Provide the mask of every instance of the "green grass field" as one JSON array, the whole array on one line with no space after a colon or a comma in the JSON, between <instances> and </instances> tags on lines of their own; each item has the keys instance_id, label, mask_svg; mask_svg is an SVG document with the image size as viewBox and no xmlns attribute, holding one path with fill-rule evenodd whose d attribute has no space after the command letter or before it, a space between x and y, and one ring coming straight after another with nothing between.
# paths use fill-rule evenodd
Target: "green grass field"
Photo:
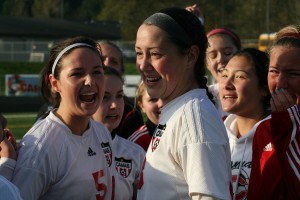
<instances>
[{"instance_id":1,"label":"green grass field","mask_svg":"<svg viewBox=\"0 0 300 200\"><path fill-rule=\"evenodd\" d=\"M11 130L16 140L20 140L27 131L31 128L35 121L36 115L36 113L12 113L14 114L6 113L2 113L5 118L7 119L8 123L7 127Z\"/></svg>"}]
</instances>

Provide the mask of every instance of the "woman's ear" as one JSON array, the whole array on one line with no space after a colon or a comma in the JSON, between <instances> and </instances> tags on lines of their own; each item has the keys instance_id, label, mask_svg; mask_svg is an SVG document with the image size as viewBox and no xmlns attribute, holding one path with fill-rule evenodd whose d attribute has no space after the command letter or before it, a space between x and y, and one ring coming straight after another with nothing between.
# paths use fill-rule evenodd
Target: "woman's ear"
<instances>
[{"instance_id":1,"label":"woman's ear","mask_svg":"<svg viewBox=\"0 0 300 200\"><path fill-rule=\"evenodd\" d=\"M196 63L199 56L199 49L196 45L192 45L190 48L189 52L188 53L188 66L193 68L195 64Z\"/></svg>"},{"instance_id":2,"label":"woman's ear","mask_svg":"<svg viewBox=\"0 0 300 200\"><path fill-rule=\"evenodd\" d=\"M52 90L57 91L55 92L60 92L60 90L58 84L58 80L54 78L53 74L50 74L49 76L49 80L51 84L52 88Z\"/></svg>"},{"instance_id":3,"label":"woman's ear","mask_svg":"<svg viewBox=\"0 0 300 200\"><path fill-rule=\"evenodd\" d=\"M138 106L140 107L141 111L145 113L145 110L142 102L141 101L137 101Z\"/></svg>"}]
</instances>

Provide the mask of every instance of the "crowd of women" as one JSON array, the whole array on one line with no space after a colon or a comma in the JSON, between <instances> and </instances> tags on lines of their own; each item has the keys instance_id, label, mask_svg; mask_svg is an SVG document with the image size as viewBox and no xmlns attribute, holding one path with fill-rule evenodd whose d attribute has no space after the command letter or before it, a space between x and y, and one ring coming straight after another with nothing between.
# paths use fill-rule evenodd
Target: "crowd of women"
<instances>
[{"instance_id":1,"label":"crowd of women","mask_svg":"<svg viewBox=\"0 0 300 200\"><path fill-rule=\"evenodd\" d=\"M67 39L57 44L51 49L48 61L41 73L42 94L49 107L43 111L33 126L24 136L17 149L13 136L7 128L5 118L1 117L0 186L0 199L108 199L125 200L134 199L149 200L160 199L164 200L185 199L232 199L236 200L279 199L300 199L300 122L298 109L300 105L300 25L289 25L278 30L275 40L268 53L252 48L242 48L239 36L228 28L219 28L205 32L203 16L196 16L197 4L185 9L175 7L163 9L149 16L139 27L136 34L136 67L142 78L137 91L136 104L131 102L124 94L122 76L125 71L121 51L116 45L110 42L97 43L92 39L81 36ZM214 83L208 86L207 71L214 77ZM145 124L141 112L146 114Z\"/></svg>"}]
</instances>

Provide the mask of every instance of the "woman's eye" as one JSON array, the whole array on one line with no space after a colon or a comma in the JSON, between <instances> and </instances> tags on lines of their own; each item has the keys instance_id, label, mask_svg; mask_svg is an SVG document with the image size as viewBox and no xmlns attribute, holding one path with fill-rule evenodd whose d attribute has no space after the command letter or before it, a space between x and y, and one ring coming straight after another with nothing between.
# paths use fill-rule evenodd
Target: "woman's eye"
<instances>
[{"instance_id":1,"label":"woman's eye","mask_svg":"<svg viewBox=\"0 0 300 200\"><path fill-rule=\"evenodd\" d=\"M143 54L140 52L136 52L136 56L141 56Z\"/></svg>"},{"instance_id":2,"label":"woman's eye","mask_svg":"<svg viewBox=\"0 0 300 200\"><path fill-rule=\"evenodd\" d=\"M288 77L296 77L300 76L300 74L295 72L289 72L287 73Z\"/></svg>"},{"instance_id":3,"label":"woman's eye","mask_svg":"<svg viewBox=\"0 0 300 200\"><path fill-rule=\"evenodd\" d=\"M162 56L160 53L154 52L152 53L151 54L152 57L157 57L158 58Z\"/></svg>"},{"instance_id":4,"label":"woman's eye","mask_svg":"<svg viewBox=\"0 0 300 200\"><path fill-rule=\"evenodd\" d=\"M95 72L93 73L98 75L103 73L102 72L101 70L100 70L93 71Z\"/></svg>"},{"instance_id":5,"label":"woman's eye","mask_svg":"<svg viewBox=\"0 0 300 200\"><path fill-rule=\"evenodd\" d=\"M224 55L226 56L230 56L234 53L230 51L231 52L224 52Z\"/></svg>"},{"instance_id":6,"label":"woman's eye","mask_svg":"<svg viewBox=\"0 0 300 200\"><path fill-rule=\"evenodd\" d=\"M150 97L149 102L153 102L154 103L158 101L160 99L156 98L151 98Z\"/></svg>"},{"instance_id":7,"label":"woman's eye","mask_svg":"<svg viewBox=\"0 0 300 200\"><path fill-rule=\"evenodd\" d=\"M278 74L279 72L279 71L272 69L271 70L270 68L269 73Z\"/></svg>"},{"instance_id":8,"label":"woman's eye","mask_svg":"<svg viewBox=\"0 0 300 200\"><path fill-rule=\"evenodd\" d=\"M122 99L120 98L124 98L124 94L119 94L118 93L117 98Z\"/></svg>"},{"instance_id":9,"label":"woman's eye","mask_svg":"<svg viewBox=\"0 0 300 200\"><path fill-rule=\"evenodd\" d=\"M211 59L215 59L217 56L217 54L213 53L207 53L207 58Z\"/></svg>"},{"instance_id":10,"label":"woman's eye","mask_svg":"<svg viewBox=\"0 0 300 200\"><path fill-rule=\"evenodd\" d=\"M70 75L73 76L78 77L82 75L82 73L80 72L75 72Z\"/></svg>"},{"instance_id":11,"label":"woman's eye","mask_svg":"<svg viewBox=\"0 0 300 200\"><path fill-rule=\"evenodd\" d=\"M227 79L228 77L228 75L226 74L222 74L220 75L221 79Z\"/></svg>"},{"instance_id":12,"label":"woman's eye","mask_svg":"<svg viewBox=\"0 0 300 200\"><path fill-rule=\"evenodd\" d=\"M247 78L243 75L236 75L235 78L240 79L244 79Z\"/></svg>"},{"instance_id":13,"label":"woman's eye","mask_svg":"<svg viewBox=\"0 0 300 200\"><path fill-rule=\"evenodd\" d=\"M105 100L107 100L111 97L108 95L104 95L103 98Z\"/></svg>"}]
</instances>

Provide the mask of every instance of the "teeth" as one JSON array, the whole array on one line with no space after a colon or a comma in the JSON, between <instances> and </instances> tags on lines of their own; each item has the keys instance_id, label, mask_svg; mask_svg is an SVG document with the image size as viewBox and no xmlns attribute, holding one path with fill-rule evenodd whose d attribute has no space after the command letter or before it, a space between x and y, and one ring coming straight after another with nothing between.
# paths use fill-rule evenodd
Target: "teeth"
<instances>
[{"instance_id":1,"label":"teeth","mask_svg":"<svg viewBox=\"0 0 300 200\"><path fill-rule=\"evenodd\" d=\"M85 93L80 95L94 95L96 93L92 92L89 92Z\"/></svg>"},{"instance_id":2,"label":"teeth","mask_svg":"<svg viewBox=\"0 0 300 200\"><path fill-rule=\"evenodd\" d=\"M159 77L157 78L153 78L147 77L147 81L155 81L161 79Z\"/></svg>"},{"instance_id":3,"label":"teeth","mask_svg":"<svg viewBox=\"0 0 300 200\"><path fill-rule=\"evenodd\" d=\"M235 97L232 96L224 96L224 99L233 98Z\"/></svg>"}]
</instances>

